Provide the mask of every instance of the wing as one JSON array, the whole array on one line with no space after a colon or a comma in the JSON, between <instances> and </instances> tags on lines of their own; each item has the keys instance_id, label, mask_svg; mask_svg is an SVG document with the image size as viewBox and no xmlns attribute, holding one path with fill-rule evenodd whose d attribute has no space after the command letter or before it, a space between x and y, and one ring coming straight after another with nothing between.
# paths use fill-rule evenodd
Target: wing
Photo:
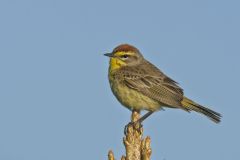
<instances>
[{"instance_id":1,"label":"wing","mask_svg":"<svg viewBox=\"0 0 240 160\"><path fill-rule=\"evenodd\" d=\"M175 81L168 77L157 68L149 62L146 61L145 64L141 64L137 66L132 67L124 67L117 72L114 77L120 81L128 87L137 91L163 104L167 106L177 107L181 107L181 102L183 98L183 90L179 87ZM122 76L117 76L120 75Z\"/></svg>"}]
</instances>

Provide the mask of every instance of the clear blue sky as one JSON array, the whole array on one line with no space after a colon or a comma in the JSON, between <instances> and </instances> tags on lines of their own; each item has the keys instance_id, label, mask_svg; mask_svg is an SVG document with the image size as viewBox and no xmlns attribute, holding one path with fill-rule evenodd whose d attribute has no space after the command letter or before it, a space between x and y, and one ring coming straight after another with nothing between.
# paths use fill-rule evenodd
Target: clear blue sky
<instances>
[{"instance_id":1,"label":"clear blue sky","mask_svg":"<svg viewBox=\"0 0 240 160\"><path fill-rule=\"evenodd\" d=\"M144 122L145 134L151 136L153 153L152 159L167 160L214 160L240 159L239 149L240 145L240 115L239 99L240 81L240 18L239 1L208 0L194 1L187 0L151 1L124 0L120 1L104 0L99 1L55 0L41 0L37 1L25 0L0 0L0 7L0 151L0 160L56 160L107 159L107 151L112 148L118 160L124 152L122 141L124 125L129 122L130 112L119 104L111 92L107 79L108 59L101 54L109 52L117 45L123 43L133 44L141 50L145 57L178 82L184 89L187 96L223 114L222 124L216 125L201 115L194 113L189 114L183 111L170 109L156 113Z\"/></svg>"}]
</instances>

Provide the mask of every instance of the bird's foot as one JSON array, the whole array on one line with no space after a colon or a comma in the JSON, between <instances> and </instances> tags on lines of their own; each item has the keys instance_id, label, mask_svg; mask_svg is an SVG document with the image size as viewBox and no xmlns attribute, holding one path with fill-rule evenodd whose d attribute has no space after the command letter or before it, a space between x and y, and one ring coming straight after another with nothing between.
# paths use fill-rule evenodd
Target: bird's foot
<instances>
[{"instance_id":1,"label":"bird's foot","mask_svg":"<svg viewBox=\"0 0 240 160\"><path fill-rule=\"evenodd\" d=\"M128 132L128 128L131 127L134 129L132 130L138 130L136 131L141 132L142 124L138 121L134 122L129 122L124 128L124 133L126 136Z\"/></svg>"}]
</instances>

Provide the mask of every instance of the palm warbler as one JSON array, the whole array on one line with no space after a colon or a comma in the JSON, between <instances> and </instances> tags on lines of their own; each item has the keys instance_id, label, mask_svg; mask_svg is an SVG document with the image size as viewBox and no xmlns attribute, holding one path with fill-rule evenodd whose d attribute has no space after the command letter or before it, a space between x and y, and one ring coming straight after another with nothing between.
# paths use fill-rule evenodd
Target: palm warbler
<instances>
[{"instance_id":1,"label":"palm warbler","mask_svg":"<svg viewBox=\"0 0 240 160\"><path fill-rule=\"evenodd\" d=\"M108 76L110 84L112 91L118 100L121 104L129 109L138 111L145 110L150 111L141 118L140 117L141 122L154 112L163 108L164 107L175 108L179 108L189 112L191 111L195 111L204 115L216 123L220 123L221 114L218 113L199 104L184 96L183 89L178 86L178 83L167 76L155 66L145 59L138 49L128 44L123 44L118 46L110 53L103 54L106 56L110 57L109 71Z\"/></svg>"}]
</instances>

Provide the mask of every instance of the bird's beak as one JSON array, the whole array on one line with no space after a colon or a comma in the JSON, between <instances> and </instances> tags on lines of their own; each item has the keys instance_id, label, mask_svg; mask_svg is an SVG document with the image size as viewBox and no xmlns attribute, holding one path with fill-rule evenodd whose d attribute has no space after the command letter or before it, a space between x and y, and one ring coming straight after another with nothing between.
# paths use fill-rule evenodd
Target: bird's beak
<instances>
[{"instance_id":1,"label":"bird's beak","mask_svg":"<svg viewBox=\"0 0 240 160\"><path fill-rule=\"evenodd\" d=\"M113 54L111 53L105 53L104 56L113 57Z\"/></svg>"}]
</instances>

